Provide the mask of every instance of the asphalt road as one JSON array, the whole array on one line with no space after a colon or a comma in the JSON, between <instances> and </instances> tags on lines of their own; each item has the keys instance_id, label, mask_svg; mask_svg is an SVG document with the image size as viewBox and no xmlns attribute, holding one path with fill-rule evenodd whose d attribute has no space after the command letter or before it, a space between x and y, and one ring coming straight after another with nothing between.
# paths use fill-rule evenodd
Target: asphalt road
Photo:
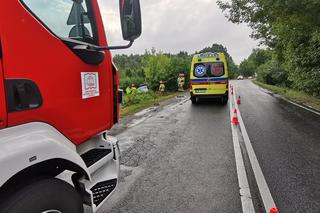
<instances>
[{"instance_id":1,"label":"asphalt road","mask_svg":"<svg viewBox=\"0 0 320 213\"><path fill-rule=\"evenodd\" d=\"M240 110L249 136L253 147L275 202L280 212L290 212L295 213L299 212L320 213L320 116L285 101L270 94L266 91L257 86L250 81L245 80L234 82L236 89L241 98Z\"/></svg>"},{"instance_id":2,"label":"asphalt road","mask_svg":"<svg viewBox=\"0 0 320 213\"><path fill-rule=\"evenodd\" d=\"M164 105L149 109L124 120L112 130L111 134L115 135L120 139L121 159L121 177L118 190L106 204L100 209L98 213L112 212L242 212L241 203L230 123L229 106L224 106L216 102L209 102L192 105L187 96L171 101ZM320 120L319 116L284 101L269 94L255 85L249 80L232 82L243 101L240 107L241 113L255 152L275 202L281 212L320 212ZM259 192L254 182L254 178L250 169L250 163L246 162L247 172L250 184L250 188L256 211L263 212L259 198Z\"/></svg>"}]
</instances>

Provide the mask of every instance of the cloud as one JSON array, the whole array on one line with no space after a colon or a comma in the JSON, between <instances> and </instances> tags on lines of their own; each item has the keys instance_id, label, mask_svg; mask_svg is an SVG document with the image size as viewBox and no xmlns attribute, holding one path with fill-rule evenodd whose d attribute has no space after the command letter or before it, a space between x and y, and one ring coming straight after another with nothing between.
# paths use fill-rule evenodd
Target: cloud
<instances>
[{"instance_id":1,"label":"cloud","mask_svg":"<svg viewBox=\"0 0 320 213\"><path fill-rule=\"evenodd\" d=\"M258 42L253 40L249 36L252 30L244 24L237 25L228 22L221 10L217 7L216 0L194 0L190 1L180 0L140 0L141 2L143 25L143 31L141 37L134 43L133 47L127 50L115 51L112 53L117 54L122 53L126 54L135 53L142 53L147 49L155 48L164 52L178 53L181 50L192 53L205 47L210 46L214 43L220 43L227 47L228 51L234 59L236 63L239 63L250 54L253 48L257 47ZM116 45L123 42L121 33L118 8L118 1L111 1L99 0L99 4L101 8L103 18L108 38L109 45Z\"/></svg>"}]
</instances>

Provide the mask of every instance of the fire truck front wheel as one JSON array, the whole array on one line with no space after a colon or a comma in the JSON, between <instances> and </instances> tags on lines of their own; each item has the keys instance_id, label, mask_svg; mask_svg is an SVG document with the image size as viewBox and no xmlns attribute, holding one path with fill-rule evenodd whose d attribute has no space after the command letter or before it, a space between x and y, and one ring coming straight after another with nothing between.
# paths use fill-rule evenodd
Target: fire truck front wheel
<instances>
[{"instance_id":1,"label":"fire truck front wheel","mask_svg":"<svg viewBox=\"0 0 320 213\"><path fill-rule=\"evenodd\" d=\"M61 180L53 178L49 178L38 181L26 186L15 193L9 197L7 201L0 205L1 213L19 213L23 212L44 213L83 213L83 209L82 200L80 196L76 190L72 186L65 182Z\"/></svg>"}]
</instances>

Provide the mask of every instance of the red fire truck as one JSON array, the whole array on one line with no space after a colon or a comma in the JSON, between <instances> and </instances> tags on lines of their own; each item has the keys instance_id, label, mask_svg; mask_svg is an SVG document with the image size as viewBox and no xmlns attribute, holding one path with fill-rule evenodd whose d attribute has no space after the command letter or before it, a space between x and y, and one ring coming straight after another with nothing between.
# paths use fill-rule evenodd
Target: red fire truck
<instances>
[{"instance_id":1,"label":"red fire truck","mask_svg":"<svg viewBox=\"0 0 320 213\"><path fill-rule=\"evenodd\" d=\"M84 203L94 212L108 199L118 184L119 166L119 151L117 139L107 135L106 131L119 121L119 107L120 95L118 91L118 78L117 69L112 62L110 50L128 48L141 33L141 17L139 0L119 0L120 16L123 38L130 43L124 46L108 46L106 36L97 0L0 0L0 213L79 213L84 211Z\"/></svg>"}]
</instances>

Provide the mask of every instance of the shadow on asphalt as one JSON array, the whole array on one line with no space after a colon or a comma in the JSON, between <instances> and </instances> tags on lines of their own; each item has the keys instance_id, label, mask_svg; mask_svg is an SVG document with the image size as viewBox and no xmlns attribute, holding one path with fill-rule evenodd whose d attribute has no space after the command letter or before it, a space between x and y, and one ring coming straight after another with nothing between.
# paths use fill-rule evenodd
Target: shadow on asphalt
<instances>
[{"instance_id":1,"label":"shadow on asphalt","mask_svg":"<svg viewBox=\"0 0 320 213\"><path fill-rule=\"evenodd\" d=\"M195 104L192 104L193 107L209 106L214 106L223 108L229 105L225 104L222 104L221 100L219 99L205 99L203 100L197 100L199 101Z\"/></svg>"}]
</instances>

